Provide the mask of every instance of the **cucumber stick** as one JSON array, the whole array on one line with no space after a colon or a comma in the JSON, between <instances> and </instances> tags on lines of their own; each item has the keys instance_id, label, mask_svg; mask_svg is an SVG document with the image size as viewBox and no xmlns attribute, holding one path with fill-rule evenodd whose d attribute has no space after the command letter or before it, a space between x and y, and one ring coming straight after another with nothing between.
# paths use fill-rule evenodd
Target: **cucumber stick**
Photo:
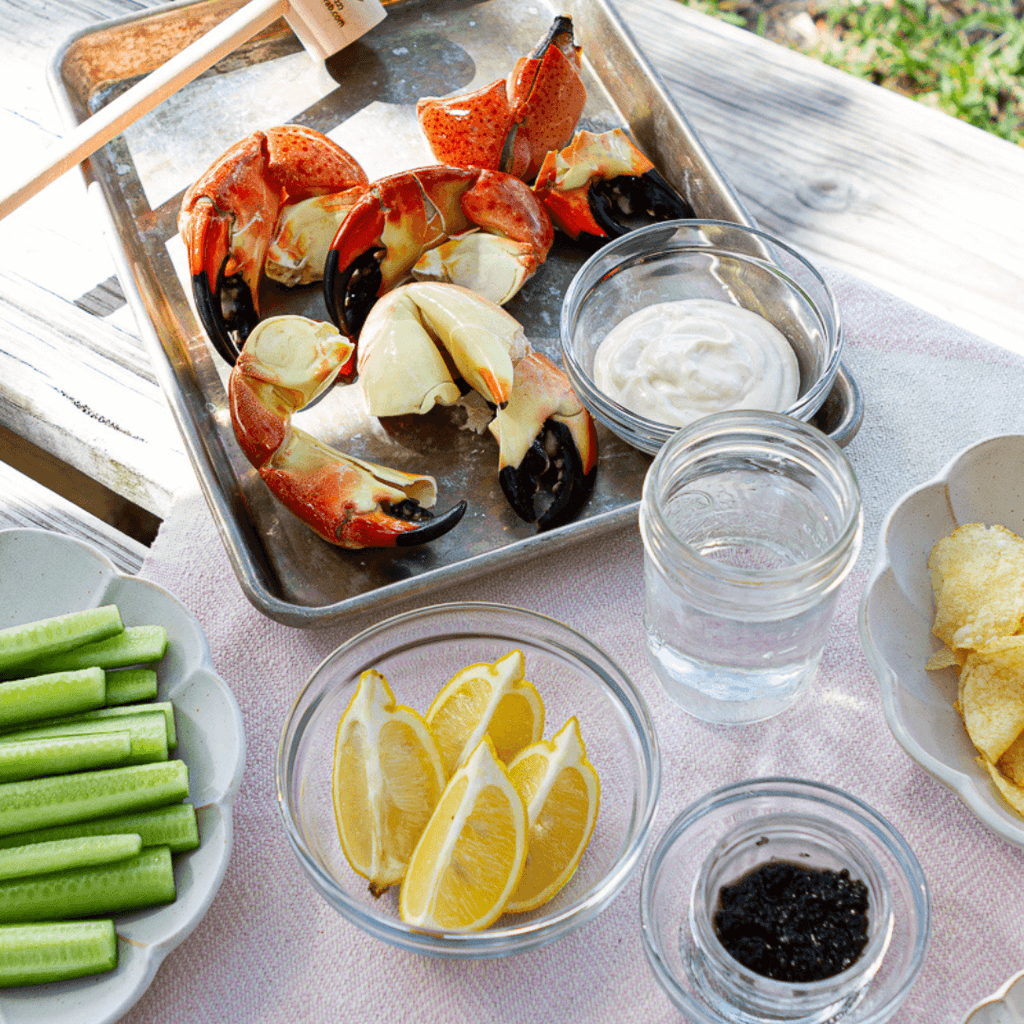
<instances>
[{"instance_id":1,"label":"cucumber stick","mask_svg":"<svg viewBox=\"0 0 1024 1024\"><path fill-rule=\"evenodd\" d=\"M0 836L150 808L183 800L188 795L188 769L183 762L176 760L0 784Z\"/></svg>"},{"instance_id":2,"label":"cucumber stick","mask_svg":"<svg viewBox=\"0 0 1024 1024\"><path fill-rule=\"evenodd\" d=\"M130 668L106 672L106 695L105 702L107 706L124 705L156 699L158 691L157 673L153 670L145 668Z\"/></svg>"},{"instance_id":3,"label":"cucumber stick","mask_svg":"<svg viewBox=\"0 0 1024 1024\"><path fill-rule=\"evenodd\" d=\"M158 711L147 714L130 715L33 727L0 736L0 750L8 744L38 739L62 737L74 735L95 735L113 732L129 732L132 749L126 764L141 764L168 759L166 724L165 716Z\"/></svg>"},{"instance_id":4,"label":"cucumber stick","mask_svg":"<svg viewBox=\"0 0 1024 1024\"><path fill-rule=\"evenodd\" d=\"M173 749L176 745L176 732L173 707L170 701L161 701L99 708L77 714L50 718L0 733L0 741L30 729L36 731L60 728L60 733L45 733L48 735L65 734L84 731L65 727L85 723L92 723L125 719L134 716L145 716L159 713L164 715L168 749ZM90 725L89 730L105 728L101 725ZM125 728L124 724L107 728Z\"/></svg>"},{"instance_id":5,"label":"cucumber stick","mask_svg":"<svg viewBox=\"0 0 1024 1024\"><path fill-rule=\"evenodd\" d=\"M127 763L132 753L131 734L127 731L35 739L18 742L0 743L0 783L10 782L75 771L119 766Z\"/></svg>"},{"instance_id":6,"label":"cucumber stick","mask_svg":"<svg viewBox=\"0 0 1024 1024\"><path fill-rule=\"evenodd\" d=\"M0 926L0 988L65 980L110 971L118 965L118 952L115 928L111 920L37 923Z\"/></svg>"},{"instance_id":7,"label":"cucumber stick","mask_svg":"<svg viewBox=\"0 0 1024 1024\"><path fill-rule=\"evenodd\" d=\"M35 661L69 650L87 643L100 641L124 631L124 626L116 606L108 605L58 616L0 630L0 674L9 676ZM32 671L22 674L38 674Z\"/></svg>"},{"instance_id":8,"label":"cucumber stick","mask_svg":"<svg viewBox=\"0 0 1024 1024\"><path fill-rule=\"evenodd\" d=\"M127 859L138 855L142 848L141 836L135 834L115 834L111 835L59 840L16 847L0 851L0 880L43 875L78 867L95 866Z\"/></svg>"},{"instance_id":9,"label":"cucumber stick","mask_svg":"<svg viewBox=\"0 0 1024 1024\"><path fill-rule=\"evenodd\" d=\"M105 672L95 667L82 670L60 671L0 683L0 729L58 716L62 716L102 708L106 699Z\"/></svg>"},{"instance_id":10,"label":"cucumber stick","mask_svg":"<svg viewBox=\"0 0 1024 1024\"><path fill-rule=\"evenodd\" d=\"M90 667L114 669L157 662L164 656L168 642L166 628L157 625L130 626L117 635L41 659L33 664L34 670L44 672L65 671Z\"/></svg>"},{"instance_id":11,"label":"cucumber stick","mask_svg":"<svg viewBox=\"0 0 1024 1024\"><path fill-rule=\"evenodd\" d=\"M0 924L102 915L147 908L172 902L176 895L170 852L166 847L152 847L128 859L94 867L81 867L28 878L0 881Z\"/></svg>"},{"instance_id":12,"label":"cucumber stick","mask_svg":"<svg viewBox=\"0 0 1024 1024\"><path fill-rule=\"evenodd\" d=\"M195 809L191 804L178 803L139 812L113 816L0 837L0 850L17 846L68 838L117 834L139 834L143 847L167 845L173 854L196 849L200 845Z\"/></svg>"}]
</instances>

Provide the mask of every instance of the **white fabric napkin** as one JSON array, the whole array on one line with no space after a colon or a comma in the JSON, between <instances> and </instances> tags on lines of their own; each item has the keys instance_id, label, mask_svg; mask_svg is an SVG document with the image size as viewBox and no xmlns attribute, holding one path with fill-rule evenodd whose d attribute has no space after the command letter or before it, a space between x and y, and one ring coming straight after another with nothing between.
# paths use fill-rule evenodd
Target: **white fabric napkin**
<instances>
[{"instance_id":1,"label":"white fabric napkin","mask_svg":"<svg viewBox=\"0 0 1024 1024\"><path fill-rule=\"evenodd\" d=\"M141 574L165 586L191 609L207 633L215 664L238 698L246 729L249 759L235 808L235 848L221 891L196 931L164 962L148 992L125 1022L243 1022L317 1024L375 1021L453 1024L558 1022L648 1024L680 1019L647 967L639 932L639 872L601 917L545 949L503 960L458 963L422 957L385 946L342 919L314 893L287 848L275 800L273 767L282 721L297 691L323 656L348 637L379 619L413 605L455 600L488 600L526 607L562 620L602 645L630 674L650 704L663 752L662 794L653 837L687 804L725 783L768 774L786 774L831 783L865 800L893 822L919 857L931 887L934 917L931 945L924 971L895 1020L909 1024L958 1024L972 1005L1024 965L1024 852L992 835L957 798L914 764L892 738L884 720L877 685L860 648L855 615L884 514L907 489L935 474L957 450L987 435L1024 430L1024 361L855 279L830 272L846 323L847 363L864 393L864 427L846 450L862 483L866 540L857 566L845 585L818 679L797 707L769 722L747 727L712 727L689 717L664 697L647 663L642 633L642 546L635 526L546 560L535 560L375 614L364 614L332 627L300 632L266 619L245 600L199 492L183 493L159 533Z\"/></svg>"}]
</instances>

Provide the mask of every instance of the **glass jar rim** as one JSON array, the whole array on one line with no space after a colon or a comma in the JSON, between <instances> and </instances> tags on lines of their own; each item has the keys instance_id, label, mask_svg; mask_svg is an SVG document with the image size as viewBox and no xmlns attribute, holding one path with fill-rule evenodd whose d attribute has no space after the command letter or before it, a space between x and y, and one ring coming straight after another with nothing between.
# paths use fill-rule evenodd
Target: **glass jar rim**
<instances>
[{"instance_id":1,"label":"glass jar rim","mask_svg":"<svg viewBox=\"0 0 1024 1024\"><path fill-rule=\"evenodd\" d=\"M655 457L645 477L640 504L640 533L648 551L668 548L674 560L696 579L707 583L749 588L764 592L788 587L799 581L820 592L827 592L842 582L855 560L864 522L859 484L852 466L839 446L815 427L785 414L752 410L733 410L713 414L677 431ZM678 536L660 510L655 494L665 468L682 448L701 441L720 445L731 439L757 432L764 440L776 443L796 443L830 469L841 490L845 491L843 528L825 551L811 558L774 569L753 569L734 566L707 558Z\"/></svg>"},{"instance_id":2,"label":"glass jar rim","mask_svg":"<svg viewBox=\"0 0 1024 1024\"><path fill-rule=\"evenodd\" d=\"M722 836L705 858L693 882L690 904L690 924L694 940L717 969L735 974L739 985L752 990L758 988L767 1007L785 1000L803 1005L812 1013L815 1002L829 1002L869 982L882 963L894 927L894 917L888 881L877 857L859 837L839 820L793 811L777 822L762 819L740 822ZM801 828L825 849L844 852L870 893L871 901L869 939L855 961L843 971L817 980L796 983L781 981L760 974L739 961L725 948L714 928L714 915L706 898L715 858L726 852L728 843L747 838L746 832L779 838L795 828ZM769 858L758 866L777 858Z\"/></svg>"},{"instance_id":3,"label":"glass jar rim","mask_svg":"<svg viewBox=\"0 0 1024 1024\"><path fill-rule=\"evenodd\" d=\"M665 896L664 887L674 879L677 869L689 874L698 862L694 858L716 834L713 823L733 806L761 799L803 802L808 800L832 808L852 825L863 838L885 853L888 883L895 901L893 909L899 924L885 958L895 957L895 968L890 971L884 964L871 983L877 987L869 1005L861 1004L851 1010L849 1019L857 1024L883 1024L901 1004L919 976L925 962L931 931L931 901L926 877L910 845L889 820L859 797L827 783L794 777L777 775L742 779L706 793L676 815L656 841L645 867L641 884L641 934L648 963L660 985L685 1018L701 1024L714 1024L722 1019L691 988L678 956L676 933L662 934L664 915L677 919L678 903Z\"/></svg>"}]
</instances>

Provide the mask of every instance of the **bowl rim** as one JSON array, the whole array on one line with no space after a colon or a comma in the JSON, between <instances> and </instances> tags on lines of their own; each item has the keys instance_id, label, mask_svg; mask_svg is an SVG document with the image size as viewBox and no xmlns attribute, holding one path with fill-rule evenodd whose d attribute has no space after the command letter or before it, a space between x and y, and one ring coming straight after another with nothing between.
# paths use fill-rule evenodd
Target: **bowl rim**
<instances>
[{"instance_id":1,"label":"bowl rim","mask_svg":"<svg viewBox=\"0 0 1024 1024\"><path fill-rule=\"evenodd\" d=\"M915 954L905 977L891 1000L868 1018L860 1019L854 1010L850 1024L877 1024L888 1019L910 991L924 966L931 937L931 899L929 886L921 864L904 837L886 817L862 799L834 785L820 781L789 776L765 776L747 778L721 786L692 802L673 818L655 844L644 868L640 896L641 936L647 960L659 984L677 1008L686 1008L687 1019L700 1024L712 1024L720 1019L693 999L681 986L666 962L652 922L656 876L669 850L686 830L717 809L752 798L779 794L823 802L836 799L849 806L841 808L847 817L855 818L886 846L899 865L920 909L915 936ZM691 896L687 893L687 910Z\"/></svg>"},{"instance_id":2,"label":"bowl rim","mask_svg":"<svg viewBox=\"0 0 1024 1024\"><path fill-rule=\"evenodd\" d=\"M960 798L981 822L1006 841L1024 847L1024 820L1013 821L1006 817L995 815L983 797L979 783L983 783L986 793L991 784L987 776L967 774L932 755L913 737L901 719L896 704L899 681L898 676L874 641L867 621L868 609L875 585L892 569L887 540L893 521L910 501L929 489L948 487L961 461L979 449L994 442L1017 442L1024 448L1024 433L992 434L962 448L934 475L906 492L893 504L881 524L874 562L865 585L858 608L858 631L867 660L879 683L885 717L891 733L910 758ZM1013 813L1007 807L1007 816Z\"/></svg>"},{"instance_id":3,"label":"bowl rim","mask_svg":"<svg viewBox=\"0 0 1024 1024\"><path fill-rule=\"evenodd\" d=\"M650 454L654 454L679 427L650 419L625 407L598 388L591 375L584 371L572 347L568 312L570 299L580 287L580 283L597 264L609 258L618 246L650 236L687 228L717 227L728 228L779 248L807 269L822 289L835 330L835 344L823 371L807 390L782 413L807 421L814 415L830 394L841 365L845 342L842 313L833 289L806 255L774 235L751 225L714 219L683 218L650 224L611 240L592 254L575 273L566 291L559 319L559 343L564 365L574 389L591 413L622 439ZM703 249L715 246L681 246L679 248ZM804 289L794 286L802 296Z\"/></svg>"},{"instance_id":4,"label":"bowl rim","mask_svg":"<svg viewBox=\"0 0 1024 1024\"><path fill-rule=\"evenodd\" d=\"M661 757L656 730L644 696L614 658L582 633L551 616L512 605L489 602L465 601L428 605L391 616L364 629L331 651L312 672L287 712L280 737L275 768L276 795L286 837L299 864L327 902L350 921L377 938L415 951L457 958L487 957L525 951L555 939L595 916L616 897L636 870L649 838L660 795ZM287 803L290 786L289 751L300 736L324 694L313 701L295 730L296 716L326 665L367 641L392 629L422 619L446 616L465 611L479 612L506 620L518 619L564 632L586 652L585 666L595 673L632 725L646 773L646 797L640 814L635 816L631 839L608 873L590 891L550 917L535 918L516 926L494 927L470 933L431 932L409 926L396 915L377 913L351 899L347 891L322 870L296 829ZM603 659L620 678L612 681L598 666Z\"/></svg>"}]
</instances>

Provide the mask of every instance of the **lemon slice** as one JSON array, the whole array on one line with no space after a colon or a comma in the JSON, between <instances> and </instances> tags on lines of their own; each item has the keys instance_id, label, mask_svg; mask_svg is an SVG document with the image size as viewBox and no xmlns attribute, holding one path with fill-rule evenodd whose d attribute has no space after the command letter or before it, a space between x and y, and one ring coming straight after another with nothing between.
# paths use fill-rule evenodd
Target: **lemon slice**
<instances>
[{"instance_id":1,"label":"lemon slice","mask_svg":"<svg viewBox=\"0 0 1024 1024\"><path fill-rule=\"evenodd\" d=\"M571 878L593 834L600 800L600 787L597 772L587 758L577 720L573 716L551 741L542 740L522 750L509 766L509 775L527 804L529 824L527 865L518 887L505 910L516 913L532 910L551 899Z\"/></svg>"},{"instance_id":2,"label":"lemon slice","mask_svg":"<svg viewBox=\"0 0 1024 1024\"><path fill-rule=\"evenodd\" d=\"M462 764L486 734L492 739L499 759L507 764L524 747L540 739L544 729L544 705L534 685L524 679L525 666L523 653L516 649L493 664L481 663L471 665L458 672L441 690L428 709L426 719L440 747L446 771L450 775Z\"/></svg>"},{"instance_id":3,"label":"lemon slice","mask_svg":"<svg viewBox=\"0 0 1024 1024\"><path fill-rule=\"evenodd\" d=\"M385 677L372 669L362 673L358 687L339 723L334 752L333 797L335 815L343 852L355 872L369 880L371 892L376 896L403 879L408 860L444 789L446 777L440 751L423 717L410 707L397 704Z\"/></svg>"},{"instance_id":4,"label":"lemon slice","mask_svg":"<svg viewBox=\"0 0 1024 1024\"><path fill-rule=\"evenodd\" d=\"M525 864L527 849L527 820L525 804L496 754L493 742L486 735L460 769L452 776L411 857L400 892L399 909L402 920L414 926L453 932L474 931L485 927L498 918L518 884Z\"/></svg>"}]
</instances>

